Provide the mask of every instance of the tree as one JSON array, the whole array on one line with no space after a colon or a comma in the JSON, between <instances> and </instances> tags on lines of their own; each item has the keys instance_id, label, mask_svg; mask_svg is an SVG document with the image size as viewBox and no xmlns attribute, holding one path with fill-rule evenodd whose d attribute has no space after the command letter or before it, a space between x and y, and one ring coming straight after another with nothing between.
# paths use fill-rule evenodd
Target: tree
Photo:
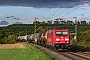
<instances>
[{"instance_id":1,"label":"tree","mask_svg":"<svg viewBox=\"0 0 90 60\"><path fill-rule=\"evenodd\" d=\"M47 24L45 23L47 22L44 21L40 22L40 24Z\"/></svg>"},{"instance_id":2,"label":"tree","mask_svg":"<svg viewBox=\"0 0 90 60\"><path fill-rule=\"evenodd\" d=\"M67 23L67 25L73 25L73 21L68 20Z\"/></svg>"},{"instance_id":3,"label":"tree","mask_svg":"<svg viewBox=\"0 0 90 60\"><path fill-rule=\"evenodd\" d=\"M51 21L47 21L47 24L52 24L52 22Z\"/></svg>"},{"instance_id":4,"label":"tree","mask_svg":"<svg viewBox=\"0 0 90 60\"><path fill-rule=\"evenodd\" d=\"M86 21L81 21L81 25L86 25Z\"/></svg>"},{"instance_id":5,"label":"tree","mask_svg":"<svg viewBox=\"0 0 90 60\"><path fill-rule=\"evenodd\" d=\"M12 44L16 43L15 36L13 35L9 35L8 37L4 37L1 41L2 44Z\"/></svg>"},{"instance_id":6,"label":"tree","mask_svg":"<svg viewBox=\"0 0 90 60\"><path fill-rule=\"evenodd\" d=\"M66 21L61 21L61 25L62 24L66 25Z\"/></svg>"},{"instance_id":7,"label":"tree","mask_svg":"<svg viewBox=\"0 0 90 60\"><path fill-rule=\"evenodd\" d=\"M35 22L34 20L33 24L40 24L40 22L38 21Z\"/></svg>"},{"instance_id":8,"label":"tree","mask_svg":"<svg viewBox=\"0 0 90 60\"><path fill-rule=\"evenodd\" d=\"M90 25L90 20L88 24Z\"/></svg>"},{"instance_id":9,"label":"tree","mask_svg":"<svg viewBox=\"0 0 90 60\"><path fill-rule=\"evenodd\" d=\"M41 27L37 28L36 31L37 33L42 32L44 32L46 30Z\"/></svg>"},{"instance_id":10,"label":"tree","mask_svg":"<svg viewBox=\"0 0 90 60\"><path fill-rule=\"evenodd\" d=\"M54 21L54 24L57 25L60 23L58 21Z\"/></svg>"}]
</instances>

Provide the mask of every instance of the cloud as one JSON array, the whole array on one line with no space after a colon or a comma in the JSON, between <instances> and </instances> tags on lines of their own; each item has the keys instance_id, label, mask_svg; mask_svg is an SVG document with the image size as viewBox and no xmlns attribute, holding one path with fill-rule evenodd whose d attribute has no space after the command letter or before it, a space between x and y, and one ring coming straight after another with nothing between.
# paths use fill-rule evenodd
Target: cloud
<instances>
[{"instance_id":1,"label":"cloud","mask_svg":"<svg viewBox=\"0 0 90 60\"><path fill-rule=\"evenodd\" d=\"M41 8L65 8L72 7L72 5L77 6L78 5L82 5L84 3L88 5L90 5L89 1L90 3L90 0L0 0L0 5L3 6L21 6L28 7ZM77 3L76 4L76 2L77 2Z\"/></svg>"},{"instance_id":2,"label":"cloud","mask_svg":"<svg viewBox=\"0 0 90 60\"><path fill-rule=\"evenodd\" d=\"M10 23L6 21L2 21L1 20L0 25L8 25Z\"/></svg>"},{"instance_id":3,"label":"cloud","mask_svg":"<svg viewBox=\"0 0 90 60\"><path fill-rule=\"evenodd\" d=\"M28 8L26 9L35 8L33 7L25 7L19 6L19 8Z\"/></svg>"},{"instance_id":4,"label":"cloud","mask_svg":"<svg viewBox=\"0 0 90 60\"><path fill-rule=\"evenodd\" d=\"M3 14L0 14L0 16L3 16Z\"/></svg>"},{"instance_id":5,"label":"cloud","mask_svg":"<svg viewBox=\"0 0 90 60\"><path fill-rule=\"evenodd\" d=\"M83 6L81 5L85 6L83 7L90 6L90 1L89 1L85 0L87 1L82 1L82 4L78 6Z\"/></svg>"},{"instance_id":6,"label":"cloud","mask_svg":"<svg viewBox=\"0 0 90 60\"><path fill-rule=\"evenodd\" d=\"M20 18L16 18L15 16L8 16L4 18L10 18L18 20L20 20Z\"/></svg>"},{"instance_id":7,"label":"cloud","mask_svg":"<svg viewBox=\"0 0 90 60\"><path fill-rule=\"evenodd\" d=\"M89 6L89 4L85 4L82 6Z\"/></svg>"}]
</instances>

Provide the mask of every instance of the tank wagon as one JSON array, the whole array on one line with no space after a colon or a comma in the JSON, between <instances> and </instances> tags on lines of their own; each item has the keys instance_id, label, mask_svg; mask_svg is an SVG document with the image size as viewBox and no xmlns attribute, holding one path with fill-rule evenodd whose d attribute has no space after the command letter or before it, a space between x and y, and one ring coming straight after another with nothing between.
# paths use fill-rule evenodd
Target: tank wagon
<instances>
[{"instance_id":1,"label":"tank wagon","mask_svg":"<svg viewBox=\"0 0 90 60\"><path fill-rule=\"evenodd\" d=\"M31 34L30 36L29 34L27 38L29 39L27 39L29 43L34 43L35 38L34 40L35 36L35 34Z\"/></svg>"},{"instance_id":2,"label":"tank wagon","mask_svg":"<svg viewBox=\"0 0 90 60\"><path fill-rule=\"evenodd\" d=\"M18 36L16 37L16 41L21 42L26 42L27 40L27 36L29 35L24 35L26 36Z\"/></svg>"},{"instance_id":3,"label":"tank wagon","mask_svg":"<svg viewBox=\"0 0 90 60\"><path fill-rule=\"evenodd\" d=\"M29 43L39 43L41 39L41 33L37 33L29 35L28 34L28 38L27 39Z\"/></svg>"}]
</instances>

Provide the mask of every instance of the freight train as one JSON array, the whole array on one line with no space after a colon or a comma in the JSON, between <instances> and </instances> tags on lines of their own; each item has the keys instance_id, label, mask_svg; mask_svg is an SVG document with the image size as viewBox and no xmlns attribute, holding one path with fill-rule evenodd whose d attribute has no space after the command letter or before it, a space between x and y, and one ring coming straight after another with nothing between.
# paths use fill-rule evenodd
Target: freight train
<instances>
[{"instance_id":1,"label":"freight train","mask_svg":"<svg viewBox=\"0 0 90 60\"><path fill-rule=\"evenodd\" d=\"M67 29L52 29L54 30L49 30L46 32L36 33L29 35L27 35L27 39L25 40L24 38L24 40L29 42L27 43L34 43L45 46L50 46L56 48L54 49L66 48L70 48L70 31ZM25 37L26 37L26 36L25 35ZM19 39L20 39L20 38L19 37Z\"/></svg>"}]
</instances>

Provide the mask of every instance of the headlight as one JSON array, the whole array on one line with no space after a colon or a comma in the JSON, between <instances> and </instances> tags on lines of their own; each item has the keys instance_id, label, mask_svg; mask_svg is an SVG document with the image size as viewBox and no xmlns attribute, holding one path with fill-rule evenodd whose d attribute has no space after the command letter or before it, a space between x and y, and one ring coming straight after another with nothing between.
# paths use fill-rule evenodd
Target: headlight
<instances>
[{"instance_id":1,"label":"headlight","mask_svg":"<svg viewBox=\"0 0 90 60\"><path fill-rule=\"evenodd\" d=\"M59 41L61 39L56 39L56 41Z\"/></svg>"},{"instance_id":2,"label":"headlight","mask_svg":"<svg viewBox=\"0 0 90 60\"><path fill-rule=\"evenodd\" d=\"M58 43L57 41L56 43Z\"/></svg>"},{"instance_id":3,"label":"headlight","mask_svg":"<svg viewBox=\"0 0 90 60\"><path fill-rule=\"evenodd\" d=\"M66 38L64 39L67 41L70 39Z\"/></svg>"},{"instance_id":4,"label":"headlight","mask_svg":"<svg viewBox=\"0 0 90 60\"><path fill-rule=\"evenodd\" d=\"M68 43L70 42L65 42Z\"/></svg>"}]
</instances>

